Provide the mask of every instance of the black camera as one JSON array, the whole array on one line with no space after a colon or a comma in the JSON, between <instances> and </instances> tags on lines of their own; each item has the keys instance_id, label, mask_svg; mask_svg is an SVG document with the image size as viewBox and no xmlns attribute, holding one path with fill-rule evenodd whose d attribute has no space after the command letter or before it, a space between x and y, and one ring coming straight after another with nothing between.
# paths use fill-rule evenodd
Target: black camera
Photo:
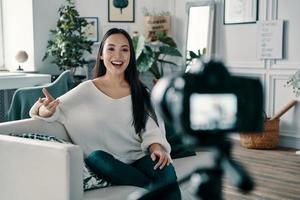
<instances>
[{"instance_id":1,"label":"black camera","mask_svg":"<svg viewBox=\"0 0 300 200\"><path fill-rule=\"evenodd\" d=\"M215 134L241 131L246 132L260 132L263 128L263 90L261 82L258 79L231 75L226 68L221 62L210 61L203 64L200 71L195 73L186 73L182 75L177 75L161 79L154 88L152 94L152 100L160 113L166 121L174 125L176 129L195 136L200 136L204 134Z\"/></svg>"},{"instance_id":2,"label":"black camera","mask_svg":"<svg viewBox=\"0 0 300 200\"><path fill-rule=\"evenodd\" d=\"M214 153L212 157L214 164L208 168L201 168L197 169L187 176L178 181L178 185L192 179L193 175L197 175L202 181L195 183L192 180L189 187L197 189L194 194L202 200L222 200L222 178L223 174L228 174L229 181L243 192L250 192L254 187L254 183L244 168L236 161L231 158L231 154L232 144L225 133L241 131L246 132L260 132L263 128L263 89L261 83L258 79L235 76L231 75L226 68L221 62L210 61L201 64L201 67L197 66L200 70L194 73L188 73L171 76L160 79L152 91L152 101L156 109L166 122L170 124L178 134L183 133L192 137L183 137L193 139L193 143L198 146L212 148ZM161 198L163 194L167 195L171 192L176 183L172 183L149 192L141 196L138 200L147 200Z\"/></svg>"}]
</instances>

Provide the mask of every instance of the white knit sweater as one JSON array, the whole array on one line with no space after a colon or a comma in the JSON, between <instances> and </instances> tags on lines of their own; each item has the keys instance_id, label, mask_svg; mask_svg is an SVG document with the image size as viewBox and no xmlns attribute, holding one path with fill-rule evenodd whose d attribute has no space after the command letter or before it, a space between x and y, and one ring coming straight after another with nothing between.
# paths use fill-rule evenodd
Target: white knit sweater
<instances>
[{"instance_id":1,"label":"white knit sweater","mask_svg":"<svg viewBox=\"0 0 300 200\"><path fill-rule=\"evenodd\" d=\"M90 80L82 83L78 86L60 97L59 96L60 103L54 114L49 118L41 118L35 114L40 106L39 101L31 108L30 113L31 117L45 120L49 122L58 121L64 125L70 137L74 143L79 145L83 150L85 156L96 150L102 150L111 154L117 159L127 163L131 163L147 154L149 145L153 143L158 143L162 145L169 154L170 152L170 146L165 137L164 125L160 123L161 129L157 126L153 119L149 118L147 122L145 132L139 136L132 125L132 104L130 95L119 99L114 99L101 92Z\"/></svg>"}]
</instances>

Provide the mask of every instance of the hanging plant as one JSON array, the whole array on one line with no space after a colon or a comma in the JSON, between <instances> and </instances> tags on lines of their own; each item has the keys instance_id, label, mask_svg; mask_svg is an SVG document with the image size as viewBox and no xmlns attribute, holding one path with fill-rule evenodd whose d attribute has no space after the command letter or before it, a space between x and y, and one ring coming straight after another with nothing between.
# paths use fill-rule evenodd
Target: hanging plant
<instances>
[{"instance_id":1,"label":"hanging plant","mask_svg":"<svg viewBox=\"0 0 300 200\"><path fill-rule=\"evenodd\" d=\"M114 7L121 9L120 10L121 15L122 13L122 9L126 8L128 5L128 0L113 0L113 3Z\"/></svg>"}]
</instances>

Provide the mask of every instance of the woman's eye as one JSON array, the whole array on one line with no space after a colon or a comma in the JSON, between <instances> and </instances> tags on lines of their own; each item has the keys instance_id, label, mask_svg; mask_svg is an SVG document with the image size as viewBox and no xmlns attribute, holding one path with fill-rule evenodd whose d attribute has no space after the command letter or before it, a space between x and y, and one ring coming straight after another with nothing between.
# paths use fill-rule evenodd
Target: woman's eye
<instances>
[{"instance_id":1,"label":"woman's eye","mask_svg":"<svg viewBox=\"0 0 300 200\"><path fill-rule=\"evenodd\" d=\"M129 50L130 49L126 48L122 50L125 52L128 52Z\"/></svg>"},{"instance_id":2,"label":"woman's eye","mask_svg":"<svg viewBox=\"0 0 300 200\"><path fill-rule=\"evenodd\" d=\"M107 49L110 51L114 51L114 48L111 47Z\"/></svg>"}]
</instances>

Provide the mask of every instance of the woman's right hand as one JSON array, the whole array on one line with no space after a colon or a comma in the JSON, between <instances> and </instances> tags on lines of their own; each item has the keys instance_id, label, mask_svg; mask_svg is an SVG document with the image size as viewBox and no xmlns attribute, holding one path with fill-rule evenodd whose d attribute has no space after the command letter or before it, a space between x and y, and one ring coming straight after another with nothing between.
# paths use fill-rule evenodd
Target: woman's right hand
<instances>
[{"instance_id":1,"label":"woman's right hand","mask_svg":"<svg viewBox=\"0 0 300 200\"><path fill-rule=\"evenodd\" d=\"M55 112L57 107L59 104L59 100L57 99L55 100L50 94L45 87L42 91L45 96L45 98L41 98L37 101L42 104L39 109L38 111L38 115L41 117L47 118L52 116Z\"/></svg>"}]
</instances>

